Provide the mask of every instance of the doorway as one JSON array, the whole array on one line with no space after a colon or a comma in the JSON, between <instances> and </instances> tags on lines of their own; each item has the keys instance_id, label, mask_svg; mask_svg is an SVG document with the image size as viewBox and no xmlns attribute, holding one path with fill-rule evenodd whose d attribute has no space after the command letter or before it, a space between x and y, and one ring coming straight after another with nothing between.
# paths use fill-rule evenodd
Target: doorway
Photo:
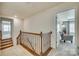
<instances>
[{"instance_id":1,"label":"doorway","mask_svg":"<svg viewBox=\"0 0 79 59\"><path fill-rule=\"evenodd\" d=\"M60 55L62 54L62 55L66 54L64 55L75 55L76 53L76 40L75 35L76 37L75 26L75 9L70 9L72 10L68 10L57 14L56 17L57 15L57 21L56 19L57 23L57 24L56 28L57 26L56 30L57 28L56 35L57 33L57 38L56 42L57 50L58 50ZM60 52L61 52L61 53L60 54Z\"/></svg>"},{"instance_id":2,"label":"doorway","mask_svg":"<svg viewBox=\"0 0 79 59\"><path fill-rule=\"evenodd\" d=\"M0 50L5 49L9 47L13 46L12 35L12 19L1 17L0 18L0 43L1 41L0 46Z\"/></svg>"},{"instance_id":3,"label":"doorway","mask_svg":"<svg viewBox=\"0 0 79 59\"><path fill-rule=\"evenodd\" d=\"M10 38L12 38L12 20L10 19L1 17L0 20L0 29L2 37L2 40Z\"/></svg>"}]
</instances>

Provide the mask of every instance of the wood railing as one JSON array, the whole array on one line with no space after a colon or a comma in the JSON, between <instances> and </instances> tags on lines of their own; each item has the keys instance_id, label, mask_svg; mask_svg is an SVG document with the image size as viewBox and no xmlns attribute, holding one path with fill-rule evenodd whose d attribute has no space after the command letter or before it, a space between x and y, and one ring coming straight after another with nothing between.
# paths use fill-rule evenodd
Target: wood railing
<instances>
[{"instance_id":1,"label":"wood railing","mask_svg":"<svg viewBox=\"0 0 79 59\"><path fill-rule=\"evenodd\" d=\"M17 38L17 44L20 44L24 47L29 51L35 55L47 55L45 54L49 51L47 50L51 50L51 36L52 32L46 33L44 33L40 32L42 33L38 33L24 32L20 31L20 33Z\"/></svg>"}]
</instances>

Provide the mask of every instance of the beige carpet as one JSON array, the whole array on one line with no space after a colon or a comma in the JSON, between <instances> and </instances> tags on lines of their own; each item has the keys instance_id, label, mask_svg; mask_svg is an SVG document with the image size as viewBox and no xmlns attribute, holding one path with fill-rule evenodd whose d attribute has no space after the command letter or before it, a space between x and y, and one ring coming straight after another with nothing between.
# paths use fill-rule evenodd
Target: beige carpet
<instances>
[{"instance_id":1,"label":"beige carpet","mask_svg":"<svg viewBox=\"0 0 79 59\"><path fill-rule=\"evenodd\" d=\"M77 55L74 47L73 44L66 42L67 43L59 44L61 45L57 48L59 49L53 49L49 52L48 56L76 56ZM22 46L18 45L16 46L14 46L0 51L0 56L34 56L24 48Z\"/></svg>"},{"instance_id":2,"label":"beige carpet","mask_svg":"<svg viewBox=\"0 0 79 59\"><path fill-rule=\"evenodd\" d=\"M25 49L21 46L19 45L15 46L14 46L0 51L0 56L34 56L30 53Z\"/></svg>"},{"instance_id":3,"label":"beige carpet","mask_svg":"<svg viewBox=\"0 0 79 59\"><path fill-rule=\"evenodd\" d=\"M34 56L24 48L22 46L18 45L16 46L14 46L0 51L0 56ZM54 52L52 49L48 55L49 56L54 55L53 51Z\"/></svg>"}]
</instances>

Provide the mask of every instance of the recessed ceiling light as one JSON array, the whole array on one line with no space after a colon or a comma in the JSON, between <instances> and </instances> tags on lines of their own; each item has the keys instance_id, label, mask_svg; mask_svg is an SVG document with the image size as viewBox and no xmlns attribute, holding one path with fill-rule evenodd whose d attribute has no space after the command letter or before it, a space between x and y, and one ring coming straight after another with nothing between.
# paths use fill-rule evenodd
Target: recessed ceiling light
<instances>
[{"instance_id":1,"label":"recessed ceiling light","mask_svg":"<svg viewBox=\"0 0 79 59\"><path fill-rule=\"evenodd\" d=\"M16 15L13 17L18 17Z\"/></svg>"}]
</instances>

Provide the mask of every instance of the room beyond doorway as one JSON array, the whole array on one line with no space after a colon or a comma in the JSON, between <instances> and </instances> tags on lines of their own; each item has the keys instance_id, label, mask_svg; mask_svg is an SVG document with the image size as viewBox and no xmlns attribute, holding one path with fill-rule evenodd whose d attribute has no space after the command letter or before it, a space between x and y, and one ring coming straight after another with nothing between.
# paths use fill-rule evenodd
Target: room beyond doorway
<instances>
[{"instance_id":1,"label":"room beyond doorway","mask_svg":"<svg viewBox=\"0 0 79 59\"><path fill-rule=\"evenodd\" d=\"M12 19L4 18L5 17L0 17L0 43L1 41L0 46L0 50L5 49L9 47L13 46L12 35Z\"/></svg>"},{"instance_id":2,"label":"room beyond doorway","mask_svg":"<svg viewBox=\"0 0 79 59\"><path fill-rule=\"evenodd\" d=\"M1 17L0 16L0 21L1 27L0 25L1 30L2 34L1 32L2 36L2 39L5 39L13 37L12 36L12 20L7 18Z\"/></svg>"},{"instance_id":3,"label":"room beyond doorway","mask_svg":"<svg viewBox=\"0 0 79 59\"><path fill-rule=\"evenodd\" d=\"M76 32L75 32L75 9L68 10L57 14L57 20L56 21L57 21L57 28L56 29L57 29L56 34L57 34L56 46L57 46L57 50L61 51L62 53L61 54L65 52L67 52L68 54L74 52L73 54L75 53L76 50L76 37L75 36L76 36ZM63 52L62 51L63 51Z\"/></svg>"}]
</instances>

